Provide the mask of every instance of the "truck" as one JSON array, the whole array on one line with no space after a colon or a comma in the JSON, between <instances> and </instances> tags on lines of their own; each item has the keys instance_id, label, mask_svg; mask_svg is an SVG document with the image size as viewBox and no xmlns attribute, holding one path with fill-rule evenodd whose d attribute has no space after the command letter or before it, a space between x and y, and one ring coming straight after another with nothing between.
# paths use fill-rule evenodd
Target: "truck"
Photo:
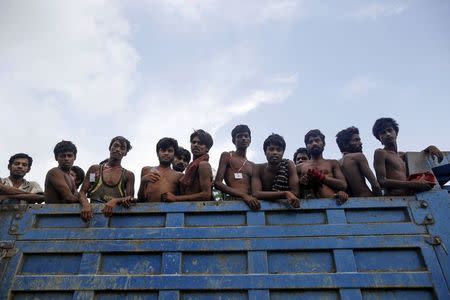
<instances>
[{"instance_id":1,"label":"truck","mask_svg":"<svg viewBox=\"0 0 450 300\"><path fill-rule=\"evenodd\" d=\"M286 299L450 299L450 223L450 199L448 187L442 184L429 191L412 196L351 198L340 206L334 199L302 199L300 209L292 209L285 200L263 201L259 211L252 211L241 201L221 201L170 203L140 203L128 209L118 207L112 217L106 217L100 212L104 204L92 204L95 218L85 223L80 217L80 206L76 204L29 204L21 202L7 201L0 205L0 299L194 299L247 299L251 300ZM434 170L422 153L407 153L409 171ZM446 174L437 176L441 183Z\"/></svg>"}]
</instances>

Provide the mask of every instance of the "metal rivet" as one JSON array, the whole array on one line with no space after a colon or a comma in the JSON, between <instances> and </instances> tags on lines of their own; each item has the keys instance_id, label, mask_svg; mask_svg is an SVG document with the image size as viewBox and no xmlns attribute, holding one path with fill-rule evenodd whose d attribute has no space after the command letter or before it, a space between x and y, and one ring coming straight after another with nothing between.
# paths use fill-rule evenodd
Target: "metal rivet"
<instances>
[{"instance_id":1,"label":"metal rivet","mask_svg":"<svg viewBox=\"0 0 450 300\"><path fill-rule=\"evenodd\" d=\"M431 214L427 214L426 217L426 219L430 221L433 220L433 216Z\"/></svg>"},{"instance_id":2,"label":"metal rivet","mask_svg":"<svg viewBox=\"0 0 450 300\"><path fill-rule=\"evenodd\" d=\"M421 201L420 205L421 205L422 208L427 208L428 207L428 203L425 201Z\"/></svg>"},{"instance_id":3,"label":"metal rivet","mask_svg":"<svg viewBox=\"0 0 450 300\"><path fill-rule=\"evenodd\" d=\"M16 231L17 229L17 227L15 226L11 226L10 229L10 231Z\"/></svg>"},{"instance_id":4,"label":"metal rivet","mask_svg":"<svg viewBox=\"0 0 450 300\"><path fill-rule=\"evenodd\" d=\"M21 218L21 214L19 213L18 212L15 216L16 219L20 219Z\"/></svg>"},{"instance_id":5,"label":"metal rivet","mask_svg":"<svg viewBox=\"0 0 450 300\"><path fill-rule=\"evenodd\" d=\"M14 207L14 210L19 210L19 206L18 205L14 205L13 209Z\"/></svg>"}]
</instances>

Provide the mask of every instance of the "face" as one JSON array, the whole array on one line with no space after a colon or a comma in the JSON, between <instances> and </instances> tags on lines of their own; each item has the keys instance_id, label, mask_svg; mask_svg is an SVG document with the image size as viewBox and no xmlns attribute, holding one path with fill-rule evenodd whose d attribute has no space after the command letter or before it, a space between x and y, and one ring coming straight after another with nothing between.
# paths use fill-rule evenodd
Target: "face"
<instances>
[{"instance_id":1,"label":"face","mask_svg":"<svg viewBox=\"0 0 450 300\"><path fill-rule=\"evenodd\" d=\"M297 165L303 162L308 160L309 159L307 154L303 152L301 152L297 154L295 160L295 164Z\"/></svg>"},{"instance_id":2,"label":"face","mask_svg":"<svg viewBox=\"0 0 450 300\"><path fill-rule=\"evenodd\" d=\"M10 171L10 175L14 177L23 177L28 173L30 169L28 163L28 159L24 158L16 158L8 168Z\"/></svg>"},{"instance_id":3,"label":"face","mask_svg":"<svg viewBox=\"0 0 450 300\"><path fill-rule=\"evenodd\" d=\"M265 152L266 158L269 164L276 164L280 163L283 157L284 151L282 147L270 144L269 145Z\"/></svg>"},{"instance_id":4,"label":"face","mask_svg":"<svg viewBox=\"0 0 450 300\"><path fill-rule=\"evenodd\" d=\"M59 168L68 172L73 165L73 164L76 158L76 155L72 152L62 152L64 153L59 153L56 158L56 159L58 162Z\"/></svg>"},{"instance_id":5,"label":"face","mask_svg":"<svg viewBox=\"0 0 450 300\"><path fill-rule=\"evenodd\" d=\"M396 141L397 134L396 133L392 126L390 126L380 131L378 134L380 140L383 145L395 143Z\"/></svg>"},{"instance_id":6,"label":"face","mask_svg":"<svg viewBox=\"0 0 450 300\"><path fill-rule=\"evenodd\" d=\"M321 155L324 149L324 143L320 136L312 136L311 138L310 136L307 142L306 147L308 151L311 155Z\"/></svg>"},{"instance_id":7,"label":"face","mask_svg":"<svg viewBox=\"0 0 450 300\"><path fill-rule=\"evenodd\" d=\"M177 157L175 156L172 163L172 166L175 171L182 172L185 170L189 163L186 157L182 156L181 157Z\"/></svg>"},{"instance_id":8,"label":"face","mask_svg":"<svg viewBox=\"0 0 450 300\"><path fill-rule=\"evenodd\" d=\"M191 144L191 151L194 157L199 157L206 154L207 154L209 149L206 146L206 145L201 142L199 137L197 136L196 136L192 139Z\"/></svg>"},{"instance_id":9,"label":"face","mask_svg":"<svg viewBox=\"0 0 450 300\"><path fill-rule=\"evenodd\" d=\"M113 142L109 150L110 150L110 158L120 160L127 154L127 148L125 143L121 143L121 142L117 140Z\"/></svg>"},{"instance_id":10,"label":"face","mask_svg":"<svg viewBox=\"0 0 450 300\"><path fill-rule=\"evenodd\" d=\"M353 134L349 144L349 152L352 153L362 152L362 143L359 134Z\"/></svg>"},{"instance_id":11,"label":"face","mask_svg":"<svg viewBox=\"0 0 450 300\"><path fill-rule=\"evenodd\" d=\"M170 165L174 158L174 155L175 151L173 147L172 146L165 149L160 148L158 151L158 157L160 164L165 165Z\"/></svg>"},{"instance_id":12,"label":"face","mask_svg":"<svg viewBox=\"0 0 450 300\"><path fill-rule=\"evenodd\" d=\"M246 148L250 145L251 139L250 134L247 132L243 132L241 133L237 133L235 137L233 142L236 146L236 148Z\"/></svg>"}]
</instances>

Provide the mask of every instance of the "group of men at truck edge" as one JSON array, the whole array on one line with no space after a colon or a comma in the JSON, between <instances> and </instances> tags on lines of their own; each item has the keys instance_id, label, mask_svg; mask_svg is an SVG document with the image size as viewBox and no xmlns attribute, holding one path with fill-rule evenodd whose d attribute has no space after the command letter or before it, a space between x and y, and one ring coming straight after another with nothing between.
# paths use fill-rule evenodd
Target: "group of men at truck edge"
<instances>
[{"instance_id":1,"label":"group of men at truck edge","mask_svg":"<svg viewBox=\"0 0 450 300\"><path fill-rule=\"evenodd\" d=\"M159 165L154 167L142 167L140 185L136 200L134 188L135 176L132 172L122 167L122 160L131 149L131 144L126 138L119 136L112 139L109 147L110 157L100 163L90 166L85 175L79 167L73 166L77 153L77 147L70 141L60 141L53 150L58 166L49 170L46 176L44 193L37 183L25 181L24 176L31 170L32 158L22 152L10 158L8 166L10 177L0 179L0 199L18 199L33 203L81 203L81 218L88 220L94 216L90 203L104 203L103 214L110 217L116 205L128 207L134 202L151 202L204 201L211 200L213 187L223 193L224 200L240 198L254 211L260 208L260 200L271 200L286 199L292 207L299 208L301 198L336 198L339 204L351 197L381 196L383 188L386 196L408 195L432 189L436 181L431 173L407 175L404 153L398 151L396 139L399 129L397 122L391 118L379 118L373 126L372 132L385 148L374 151L374 175L362 150L362 144L357 127L350 127L339 132L336 136L336 141L343 156L338 160L324 158L325 136L317 129L311 130L304 136L305 148L300 148L294 153L293 161L283 158L286 144L282 136L273 133L262 143L267 162L258 165L247 159L246 154L251 141L251 131L247 125L238 125L231 131L232 141L237 150L222 153L214 179L208 153L213 144L212 136L202 129L196 130L190 136L192 163L190 152L179 146L175 139L166 137L159 140L156 146ZM434 145L422 150L442 162L443 154ZM366 178L371 187L366 184Z\"/></svg>"}]
</instances>

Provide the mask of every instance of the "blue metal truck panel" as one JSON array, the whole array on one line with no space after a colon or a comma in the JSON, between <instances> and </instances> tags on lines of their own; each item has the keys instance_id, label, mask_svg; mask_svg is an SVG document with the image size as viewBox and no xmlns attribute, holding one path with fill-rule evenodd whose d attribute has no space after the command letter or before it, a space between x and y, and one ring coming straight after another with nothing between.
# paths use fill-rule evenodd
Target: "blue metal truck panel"
<instances>
[{"instance_id":1,"label":"blue metal truck panel","mask_svg":"<svg viewBox=\"0 0 450 300\"><path fill-rule=\"evenodd\" d=\"M300 209L290 209L285 202L263 202L260 212L249 211L244 203L237 201L220 202L162 203L139 204L129 209L120 208L114 216L107 218L101 214L102 204L94 205L95 218L88 224L79 219L79 205L2 205L2 223L8 230L3 227L1 241L11 246L3 260L0 299L259 299L411 299L449 299L448 257L442 244L436 243L435 236L445 240L449 237L448 217L450 210L450 199L447 192L442 190L420 194L416 197L351 198L346 204L339 206L331 199L318 199L304 200Z\"/></svg>"},{"instance_id":2,"label":"blue metal truck panel","mask_svg":"<svg viewBox=\"0 0 450 300\"><path fill-rule=\"evenodd\" d=\"M450 198L447 190L436 189L413 197L351 198L340 207L333 199L318 199L302 200L301 209L293 209L283 200L271 202L263 201L260 212L250 211L242 201L138 204L129 209L119 208L111 218L101 215L102 204L93 204L94 218L88 223L81 221L79 205L33 205L10 203L0 205L0 299L233 299L265 300L274 299L450 299L450 264L448 252L450 248ZM420 169L412 154L409 169ZM417 161L423 158L417 153Z\"/></svg>"}]
</instances>

